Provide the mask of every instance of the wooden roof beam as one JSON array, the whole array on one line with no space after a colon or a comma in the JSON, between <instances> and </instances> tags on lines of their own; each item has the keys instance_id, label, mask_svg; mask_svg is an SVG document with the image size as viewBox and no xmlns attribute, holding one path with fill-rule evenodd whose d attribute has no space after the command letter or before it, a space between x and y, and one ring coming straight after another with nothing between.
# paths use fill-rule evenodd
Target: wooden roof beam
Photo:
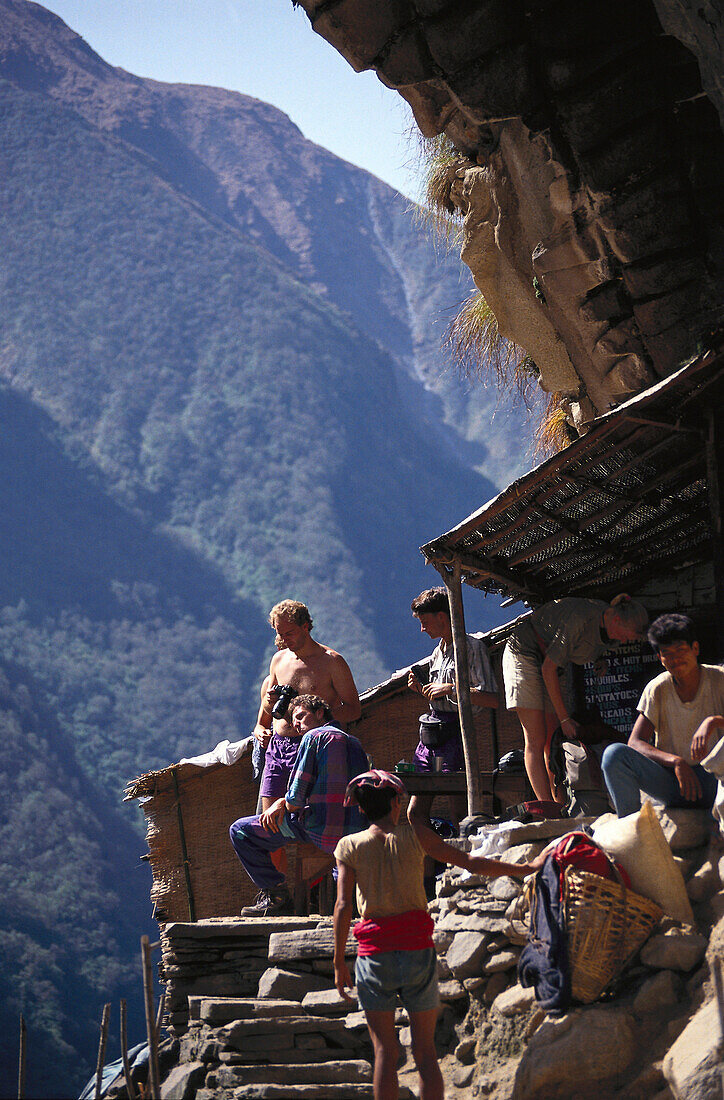
<instances>
[{"instance_id":1,"label":"wooden roof beam","mask_svg":"<svg viewBox=\"0 0 724 1100\"><path fill-rule=\"evenodd\" d=\"M662 428L668 431L678 432L697 435L702 441L705 439L705 434L701 429L694 427L680 424L678 421L672 421L664 419L651 419L624 413L622 419L639 424L658 428Z\"/></svg>"},{"instance_id":2,"label":"wooden roof beam","mask_svg":"<svg viewBox=\"0 0 724 1100\"><path fill-rule=\"evenodd\" d=\"M495 565L489 565L486 559L479 559L464 552L452 550L444 559L443 555L426 557L427 562L439 570L441 566L450 568L454 559L459 560L462 570L489 577L504 588L509 589L528 595L537 600L543 598L541 593L533 586L528 585L524 574L520 579L503 567Z\"/></svg>"}]
</instances>

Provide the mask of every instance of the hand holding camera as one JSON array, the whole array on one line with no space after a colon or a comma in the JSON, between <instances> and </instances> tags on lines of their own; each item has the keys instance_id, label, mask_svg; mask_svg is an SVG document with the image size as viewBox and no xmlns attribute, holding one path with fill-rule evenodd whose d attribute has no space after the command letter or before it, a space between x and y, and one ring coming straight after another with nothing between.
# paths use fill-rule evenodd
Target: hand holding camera
<instances>
[{"instance_id":1,"label":"hand holding camera","mask_svg":"<svg viewBox=\"0 0 724 1100\"><path fill-rule=\"evenodd\" d=\"M277 684L270 689L270 693L276 697L276 701L273 706L271 712L274 719L283 719L287 712L290 703L299 693L293 686Z\"/></svg>"}]
</instances>

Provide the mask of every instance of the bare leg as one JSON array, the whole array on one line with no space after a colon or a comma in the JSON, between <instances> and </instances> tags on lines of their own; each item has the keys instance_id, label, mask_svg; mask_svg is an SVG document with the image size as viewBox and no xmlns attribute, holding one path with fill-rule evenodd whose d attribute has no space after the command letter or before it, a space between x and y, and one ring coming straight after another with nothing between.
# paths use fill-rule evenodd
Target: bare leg
<instances>
[{"instance_id":1,"label":"bare leg","mask_svg":"<svg viewBox=\"0 0 724 1100\"><path fill-rule=\"evenodd\" d=\"M553 799L546 758L546 749L551 744L546 713L537 709L517 707L515 709L523 730L525 742L524 755L526 771L537 800L549 801Z\"/></svg>"},{"instance_id":2,"label":"bare leg","mask_svg":"<svg viewBox=\"0 0 724 1100\"><path fill-rule=\"evenodd\" d=\"M398 1100L399 1093L397 1069L399 1048L394 1019L394 1011L378 1011L366 1010L365 1015L374 1050L374 1074L373 1078L374 1100Z\"/></svg>"},{"instance_id":3,"label":"bare leg","mask_svg":"<svg viewBox=\"0 0 724 1100\"><path fill-rule=\"evenodd\" d=\"M281 848L276 851L271 853L270 856L273 864L277 870L286 875L288 868L288 861L286 849ZM261 802L262 812L264 812L278 799L266 796L261 796Z\"/></svg>"},{"instance_id":4,"label":"bare leg","mask_svg":"<svg viewBox=\"0 0 724 1100\"><path fill-rule=\"evenodd\" d=\"M410 1019L412 1050L420 1080L420 1100L444 1100L444 1085L439 1066L434 1040L435 1028L439 1012L438 1007L422 1012L410 1013Z\"/></svg>"}]
</instances>

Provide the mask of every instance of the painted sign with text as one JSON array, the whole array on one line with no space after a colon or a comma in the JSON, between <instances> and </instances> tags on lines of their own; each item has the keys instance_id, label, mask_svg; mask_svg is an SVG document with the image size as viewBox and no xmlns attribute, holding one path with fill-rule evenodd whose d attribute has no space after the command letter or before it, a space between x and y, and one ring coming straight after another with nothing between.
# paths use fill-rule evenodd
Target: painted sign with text
<instances>
[{"instance_id":1,"label":"painted sign with text","mask_svg":"<svg viewBox=\"0 0 724 1100\"><path fill-rule=\"evenodd\" d=\"M587 664L583 668L584 690L587 707L597 707L603 720L625 735L629 735L637 715L637 705L645 685L663 670L657 655L648 648L635 645L625 645L610 653L596 662Z\"/></svg>"}]
</instances>

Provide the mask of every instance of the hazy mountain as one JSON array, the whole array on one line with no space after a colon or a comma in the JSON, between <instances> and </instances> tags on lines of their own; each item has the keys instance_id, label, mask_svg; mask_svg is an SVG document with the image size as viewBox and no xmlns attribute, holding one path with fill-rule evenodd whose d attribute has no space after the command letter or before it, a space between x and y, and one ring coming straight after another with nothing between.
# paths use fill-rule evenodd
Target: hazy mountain
<instances>
[{"instance_id":1,"label":"hazy mountain","mask_svg":"<svg viewBox=\"0 0 724 1100\"><path fill-rule=\"evenodd\" d=\"M24 893L12 859L0 875L10 927L22 935L4 965L11 997L0 1005L1 1018L11 1021L23 996L27 1014L48 1033L31 1091L44 1094L39 1071L56 1061L77 1085L90 1072L104 987L96 975L135 968L139 913L146 912L147 880L124 871L122 903L113 874L142 850L137 819L113 809L125 778L247 732L272 636L264 618L273 601L289 594L310 603L318 636L346 654L362 689L427 650L409 614L410 597L438 577L422 563L417 547L484 501L525 463L519 422L484 416L485 390L470 398L443 361L439 338L469 288L455 259L439 257L394 190L307 141L287 117L260 101L218 89L158 84L110 67L55 16L24 0L0 0L0 446L4 476L0 484L0 629L8 688L0 762L9 781L18 774L17 801L2 826L32 848L33 889ZM476 628L501 620L496 606L471 595L468 618ZM67 939L84 906L85 929L103 928L104 964L93 970L100 942L89 930L70 951ZM52 886L52 920L34 916L43 867ZM18 690L31 717L35 749L18 716ZM77 997L83 998L83 1026L70 1023Z\"/></svg>"}]
</instances>

